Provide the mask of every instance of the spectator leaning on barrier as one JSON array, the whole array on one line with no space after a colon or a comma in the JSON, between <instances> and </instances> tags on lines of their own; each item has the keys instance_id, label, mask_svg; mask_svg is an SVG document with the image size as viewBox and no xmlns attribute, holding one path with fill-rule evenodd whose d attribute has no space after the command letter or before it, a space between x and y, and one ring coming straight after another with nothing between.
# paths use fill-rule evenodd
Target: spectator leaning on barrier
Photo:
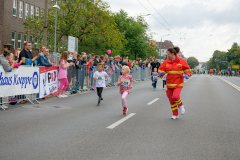
<instances>
[{"instance_id":1,"label":"spectator leaning on barrier","mask_svg":"<svg viewBox=\"0 0 240 160\"><path fill-rule=\"evenodd\" d=\"M105 60L104 60L106 65L109 67L110 67L111 63L110 64L110 59L109 59L107 54L105 54Z\"/></svg>"},{"instance_id":2,"label":"spectator leaning on barrier","mask_svg":"<svg viewBox=\"0 0 240 160\"><path fill-rule=\"evenodd\" d=\"M87 65L87 56L85 55L83 55L80 61L80 64L82 67Z\"/></svg>"},{"instance_id":3,"label":"spectator leaning on barrier","mask_svg":"<svg viewBox=\"0 0 240 160\"><path fill-rule=\"evenodd\" d=\"M39 53L43 53L44 49L46 49L46 47L45 46L41 46L39 52Z\"/></svg>"},{"instance_id":4,"label":"spectator leaning on barrier","mask_svg":"<svg viewBox=\"0 0 240 160\"><path fill-rule=\"evenodd\" d=\"M11 66L10 65L8 61L10 58L10 53L6 48L5 50L4 48L3 53L4 54L0 55L0 65L2 65L5 72L11 72L14 67L14 66L16 63L16 61L13 62ZM0 105L3 107L1 108L7 109L8 107L4 105ZM0 98L0 103L2 103L2 98Z\"/></svg>"},{"instance_id":5,"label":"spectator leaning on barrier","mask_svg":"<svg viewBox=\"0 0 240 160\"><path fill-rule=\"evenodd\" d=\"M98 55L96 55L93 63L93 66L97 66L98 64L99 62L100 64L100 56Z\"/></svg>"},{"instance_id":6,"label":"spectator leaning on barrier","mask_svg":"<svg viewBox=\"0 0 240 160\"><path fill-rule=\"evenodd\" d=\"M100 63L104 64L104 56L102 54L100 57Z\"/></svg>"},{"instance_id":7,"label":"spectator leaning on barrier","mask_svg":"<svg viewBox=\"0 0 240 160\"><path fill-rule=\"evenodd\" d=\"M18 64L17 61L14 61L14 54L12 53L10 53L10 59L8 60L10 65L10 67L13 63L17 63L14 65L15 66L13 67L18 69L19 67L23 62L23 60L21 60Z\"/></svg>"},{"instance_id":8,"label":"spectator leaning on barrier","mask_svg":"<svg viewBox=\"0 0 240 160\"><path fill-rule=\"evenodd\" d=\"M6 48L5 50L4 48L3 53L4 54L0 55L0 65L2 65L4 70L6 71L4 72L11 72L14 67L14 66L16 63L16 61L13 62L11 66L10 65L8 61L9 59L10 61L10 53Z\"/></svg>"},{"instance_id":9,"label":"spectator leaning on barrier","mask_svg":"<svg viewBox=\"0 0 240 160\"><path fill-rule=\"evenodd\" d=\"M140 59L138 64L140 68L141 67L143 66L143 63L141 59Z\"/></svg>"},{"instance_id":10,"label":"spectator leaning on barrier","mask_svg":"<svg viewBox=\"0 0 240 160\"><path fill-rule=\"evenodd\" d=\"M49 56L49 49L46 48L42 51L44 52L39 53L39 56L37 62L38 60L38 66L53 66L56 64L54 63L50 63L48 58Z\"/></svg>"},{"instance_id":11,"label":"spectator leaning on barrier","mask_svg":"<svg viewBox=\"0 0 240 160\"><path fill-rule=\"evenodd\" d=\"M21 60L23 61L23 65L30 65L35 64L35 61L38 57L37 56L33 58L33 56L30 50L31 50L31 42L28 41L24 43L24 48L20 53L19 57L19 61L18 62L22 61Z\"/></svg>"},{"instance_id":12,"label":"spectator leaning on barrier","mask_svg":"<svg viewBox=\"0 0 240 160\"><path fill-rule=\"evenodd\" d=\"M124 59L122 63L122 66L127 66L128 60L126 59Z\"/></svg>"},{"instance_id":13,"label":"spectator leaning on barrier","mask_svg":"<svg viewBox=\"0 0 240 160\"><path fill-rule=\"evenodd\" d=\"M59 93L58 97L61 98L66 97L68 96L64 94L69 84L67 77L67 68L75 64L72 62L68 63L67 61L68 57L68 51L64 51L62 54L61 58L60 58L58 78L60 81Z\"/></svg>"}]
</instances>

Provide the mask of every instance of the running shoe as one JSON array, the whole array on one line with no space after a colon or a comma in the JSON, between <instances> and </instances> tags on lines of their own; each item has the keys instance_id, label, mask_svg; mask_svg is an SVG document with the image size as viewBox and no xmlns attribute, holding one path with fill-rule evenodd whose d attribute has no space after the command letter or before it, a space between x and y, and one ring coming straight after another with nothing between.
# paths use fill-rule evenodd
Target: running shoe
<instances>
[{"instance_id":1,"label":"running shoe","mask_svg":"<svg viewBox=\"0 0 240 160\"><path fill-rule=\"evenodd\" d=\"M172 116L171 119L175 119L174 120L179 118L179 116Z\"/></svg>"},{"instance_id":2,"label":"running shoe","mask_svg":"<svg viewBox=\"0 0 240 160\"><path fill-rule=\"evenodd\" d=\"M98 103L97 106L99 106L101 101L101 100L100 96L98 99Z\"/></svg>"},{"instance_id":3,"label":"running shoe","mask_svg":"<svg viewBox=\"0 0 240 160\"><path fill-rule=\"evenodd\" d=\"M0 105L5 109L8 109L8 107L4 105Z\"/></svg>"},{"instance_id":4,"label":"running shoe","mask_svg":"<svg viewBox=\"0 0 240 160\"><path fill-rule=\"evenodd\" d=\"M58 95L59 98L64 98L63 95L59 94L61 95Z\"/></svg>"},{"instance_id":5,"label":"running shoe","mask_svg":"<svg viewBox=\"0 0 240 160\"><path fill-rule=\"evenodd\" d=\"M100 99L103 100L103 98Z\"/></svg>"},{"instance_id":6,"label":"running shoe","mask_svg":"<svg viewBox=\"0 0 240 160\"><path fill-rule=\"evenodd\" d=\"M180 107L180 111L182 115L185 113L185 107L184 109L183 105Z\"/></svg>"},{"instance_id":7,"label":"running shoe","mask_svg":"<svg viewBox=\"0 0 240 160\"><path fill-rule=\"evenodd\" d=\"M66 95L64 94L61 96L64 97L64 98L69 96Z\"/></svg>"},{"instance_id":8,"label":"running shoe","mask_svg":"<svg viewBox=\"0 0 240 160\"><path fill-rule=\"evenodd\" d=\"M126 108L125 106L123 110L123 115L126 115L128 110L127 106Z\"/></svg>"}]
</instances>

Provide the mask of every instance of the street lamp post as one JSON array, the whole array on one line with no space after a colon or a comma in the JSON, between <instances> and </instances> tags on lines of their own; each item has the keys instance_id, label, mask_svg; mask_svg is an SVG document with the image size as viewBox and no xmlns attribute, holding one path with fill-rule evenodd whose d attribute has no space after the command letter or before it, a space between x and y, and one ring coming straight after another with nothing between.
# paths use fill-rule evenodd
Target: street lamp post
<instances>
[{"instance_id":1,"label":"street lamp post","mask_svg":"<svg viewBox=\"0 0 240 160\"><path fill-rule=\"evenodd\" d=\"M162 46L160 49L160 63L162 58L161 57ZM162 37L171 35L169 34L161 36L161 45L162 43Z\"/></svg>"},{"instance_id":2,"label":"street lamp post","mask_svg":"<svg viewBox=\"0 0 240 160\"><path fill-rule=\"evenodd\" d=\"M57 28L56 30L57 26L57 9L61 9L60 8L57 4L57 0L56 3L56 4L52 7L56 9L55 22L55 36L54 49L54 62L56 62L56 32Z\"/></svg>"}]
</instances>

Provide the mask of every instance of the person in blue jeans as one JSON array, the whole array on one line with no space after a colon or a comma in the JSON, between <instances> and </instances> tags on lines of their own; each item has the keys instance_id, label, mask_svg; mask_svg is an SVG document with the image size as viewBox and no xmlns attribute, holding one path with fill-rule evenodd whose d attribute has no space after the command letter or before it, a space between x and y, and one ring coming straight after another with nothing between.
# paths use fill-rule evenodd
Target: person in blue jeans
<instances>
[{"instance_id":1,"label":"person in blue jeans","mask_svg":"<svg viewBox=\"0 0 240 160\"><path fill-rule=\"evenodd\" d=\"M152 85L154 90L156 90L156 87L158 79L158 75L157 68L154 68L154 72L152 72Z\"/></svg>"}]
</instances>

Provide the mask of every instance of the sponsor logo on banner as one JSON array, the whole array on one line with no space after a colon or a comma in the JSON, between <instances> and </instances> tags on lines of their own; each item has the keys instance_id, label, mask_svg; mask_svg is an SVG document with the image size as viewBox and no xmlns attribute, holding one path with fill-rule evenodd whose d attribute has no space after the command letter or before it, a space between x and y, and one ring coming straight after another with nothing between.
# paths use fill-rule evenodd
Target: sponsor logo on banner
<instances>
[{"instance_id":1,"label":"sponsor logo on banner","mask_svg":"<svg viewBox=\"0 0 240 160\"><path fill-rule=\"evenodd\" d=\"M35 71L31 77L30 76L26 77L22 77L17 74L14 74L14 76L7 77L7 76L4 77L2 76L3 72L0 72L0 86L5 85L10 85L8 86L15 85L20 85L22 89L23 88L27 88L27 86L28 84L33 86L33 87L35 90L38 86L38 73L36 72Z\"/></svg>"},{"instance_id":2,"label":"sponsor logo on banner","mask_svg":"<svg viewBox=\"0 0 240 160\"><path fill-rule=\"evenodd\" d=\"M27 94L38 93L39 91L39 68L31 67L19 67L19 69L13 69L13 71L11 72L5 72L2 67L1 65L0 67L0 97L7 96L11 96L23 94ZM27 70L28 72L25 71Z\"/></svg>"},{"instance_id":3,"label":"sponsor logo on banner","mask_svg":"<svg viewBox=\"0 0 240 160\"><path fill-rule=\"evenodd\" d=\"M57 78L58 76L58 67L40 67L40 88L39 97L42 98L49 97L47 96L53 95L57 95L58 93L59 83Z\"/></svg>"}]
</instances>

